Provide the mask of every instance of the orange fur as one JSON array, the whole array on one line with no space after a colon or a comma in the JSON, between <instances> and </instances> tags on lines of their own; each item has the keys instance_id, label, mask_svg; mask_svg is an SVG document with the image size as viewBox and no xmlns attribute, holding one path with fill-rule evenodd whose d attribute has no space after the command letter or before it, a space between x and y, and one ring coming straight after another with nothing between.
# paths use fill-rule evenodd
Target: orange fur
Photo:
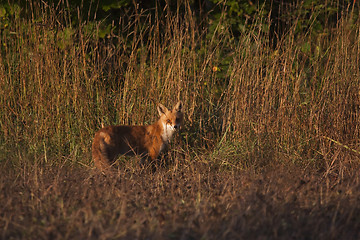
<instances>
[{"instance_id":1,"label":"orange fur","mask_svg":"<svg viewBox=\"0 0 360 240\"><path fill-rule=\"evenodd\" d=\"M170 112L169 110L161 104L158 105L158 110L160 117L158 121L151 125L141 126L110 126L100 129L95 135L92 146L92 156L96 167L101 170L106 170L111 166L119 155L140 155L143 163L145 159L149 158L154 161L167 146L173 134L180 126L183 120L182 104L180 100Z\"/></svg>"}]
</instances>

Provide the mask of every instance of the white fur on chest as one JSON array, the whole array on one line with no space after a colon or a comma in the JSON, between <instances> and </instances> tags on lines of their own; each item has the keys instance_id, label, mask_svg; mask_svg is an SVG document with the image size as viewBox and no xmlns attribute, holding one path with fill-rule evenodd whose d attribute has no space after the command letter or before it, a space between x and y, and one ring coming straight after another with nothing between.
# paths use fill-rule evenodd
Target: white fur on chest
<instances>
[{"instance_id":1,"label":"white fur on chest","mask_svg":"<svg viewBox=\"0 0 360 240\"><path fill-rule=\"evenodd\" d=\"M160 152L162 152L168 144L169 144L174 132L175 132L176 129L171 125L169 124L163 123L163 128L162 137L163 143L160 149Z\"/></svg>"}]
</instances>

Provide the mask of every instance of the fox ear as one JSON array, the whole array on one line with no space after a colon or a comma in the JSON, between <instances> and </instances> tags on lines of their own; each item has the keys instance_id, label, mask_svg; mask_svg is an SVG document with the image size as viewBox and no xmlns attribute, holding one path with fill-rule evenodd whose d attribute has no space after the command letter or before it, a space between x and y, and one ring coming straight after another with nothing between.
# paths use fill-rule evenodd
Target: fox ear
<instances>
[{"instance_id":1,"label":"fox ear","mask_svg":"<svg viewBox=\"0 0 360 240\"><path fill-rule=\"evenodd\" d=\"M175 106L173 110L177 112L181 112L183 107L183 105L181 101L179 101Z\"/></svg>"},{"instance_id":2,"label":"fox ear","mask_svg":"<svg viewBox=\"0 0 360 240\"><path fill-rule=\"evenodd\" d=\"M160 116L161 116L167 112L168 110L165 106L159 103L157 109Z\"/></svg>"}]
</instances>

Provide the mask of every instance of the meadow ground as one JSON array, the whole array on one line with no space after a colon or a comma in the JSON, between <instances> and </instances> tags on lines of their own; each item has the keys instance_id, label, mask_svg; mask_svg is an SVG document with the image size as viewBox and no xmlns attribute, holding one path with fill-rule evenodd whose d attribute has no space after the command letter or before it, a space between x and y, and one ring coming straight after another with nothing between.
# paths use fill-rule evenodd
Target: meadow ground
<instances>
[{"instance_id":1,"label":"meadow ground","mask_svg":"<svg viewBox=\"0 0 360 240\"><path fill-rule=\"evenodd\" d=\"M14 168L6 167L1 168L0 185L1 239L7 239L360 239L360 195L359 168L341 179L331 174L327 175L310 169L305 169L292 165L276 165L259 172L248 170L225 170L205 162L189 161L168 166L152 173L134 165L121 168L112 175L104 176L97 171L83 166L69 165L42 166L32 165Z\"/></svg>"}]
</instances>

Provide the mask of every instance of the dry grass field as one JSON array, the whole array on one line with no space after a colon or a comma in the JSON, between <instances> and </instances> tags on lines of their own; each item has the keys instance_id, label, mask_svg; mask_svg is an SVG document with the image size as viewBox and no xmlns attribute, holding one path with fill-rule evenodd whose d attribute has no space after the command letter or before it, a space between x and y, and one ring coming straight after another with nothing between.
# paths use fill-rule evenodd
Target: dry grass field
<instances>
[{"instance_id":1,"label":"dry grass field","mask_svg":"<svg viewBox=\"0 0 360 240\"><path fill-rule=\"evenodd\" d=\"M2 239L358 239L360 224L360 188L358 172L346 176L339 182L335 176L325 176L315 171L294 166L281 166L257 173L252 170L223 170L215 166L204 163L195 162L181 165L175 168L164 168L152 173L138 167L130 166L121 168L112 176L104 176L93 170L75 166L70 167L65 164L53 166L25 166L11 170L3 169L0 178L1 198L0 202Z\"/></svg>"},{"instance_id":2,"label":"dry grass field","mask_svg":"<svg viewBox=\"0 0 360 240\"><path fill-rule=\"evenodd\" d=\"M198 24L190 8L183 7L183 17L173 12L156 17L138 8L136 13L121 18L105 37L101 36L102 22L90 21L84 17L73 23L63 0L55 6L40 2L25 1L26 8L10 3L0 25L0 239L360 239L360 24L358 8L350 8L340 14L336 26L331 26L322 34L313 35L313 25L298 29L302 15L294 16L292 25L275 46L271 46L264 19L253 20L253 25L236 38L222 20L212 31ZM168 151L161 159L166 163L154 172L138 165L138 158L120 158L113 174L104 175L95 169L91 160L91 145L94 134L103 124L151 124L157 117L156 104L160 102L169 107L179 100L184 103L185 122ZM315 21L316 12L306 17Z\"/></svg>"}]
</instances>

